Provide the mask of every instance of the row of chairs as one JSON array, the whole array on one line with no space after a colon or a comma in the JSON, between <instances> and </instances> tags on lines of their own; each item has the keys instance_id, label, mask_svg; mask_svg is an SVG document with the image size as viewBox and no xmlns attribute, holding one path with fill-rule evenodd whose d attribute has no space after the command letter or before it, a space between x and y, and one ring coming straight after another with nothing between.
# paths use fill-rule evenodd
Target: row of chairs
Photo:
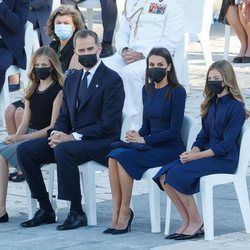
<instances>
[{"instance_id":1,"label":"row of chairs","mask_svg":"<svg viewBox=\"0 0 250 250\"><path fill-rule=\"evenodd\" d=\"M248 163L250 156L248 152L250 145L250 129L244 126L239 140L240 152L238 167L235 174L216 174L202 177L200 181L200 188L205 234L205 240L214 240L213 199L213 186L229 183L233 183L234 185L242 214L246 232L250 234L250 209L246 178ZM79 167L80 174L82 181L86 212L88 219L88 225L97 225L95 190L95 174L100 171L107 171L107 168L94 161L89 162L81 165ZM156 174L161 167L150 169L145 172L142 178L146 180L148 184L149 201L151 225L151 232L156 233L161 232L160 213L160 191L156 184L152 181L152 177ZM200 128L200 126L194 119L187 115L185 115L182 130L182 138L188 151L191 147ZM50 200L53 201L53 191L54 175L56 168L56 164L50 164L45 166L45 167L49 173L49 183L48 187ZM169 233L171 213L171 200L167 197L165 229L165 234L168 235ZM30 198L30 192L27 185L28 212L29 218L32 218L36 208L36 204L35 200ZM136 118L132 116L124 119L122 129L122 133L121 138L124 138L125 133L131 126L131 122Z\"/></svg>"}]
</instances>

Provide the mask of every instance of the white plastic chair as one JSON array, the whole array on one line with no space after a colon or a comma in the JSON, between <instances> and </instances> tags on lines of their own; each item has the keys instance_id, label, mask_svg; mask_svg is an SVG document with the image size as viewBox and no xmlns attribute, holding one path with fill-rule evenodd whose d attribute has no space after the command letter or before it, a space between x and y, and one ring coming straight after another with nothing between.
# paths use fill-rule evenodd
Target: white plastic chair
<instances>
[{"instance_id":1,"label":"white plastic chair","mask_svg":"<svg viewBox=\"0 0 250 250\"><path fill-rule=\"evenodd\" d=\"M250 158L249 150L250 146L250 130L245 124L242 130L240 140L239 138L240 152L238 166L235 174L215 174L202 177L200 181L200 189L202 202L202 206L204 226L205 236L205 240L214 240L214 228L213 205L213 186L220 185L229 183L233 183L241 211L245 227L246 233L250 233L250 212L249 199L246 179L248 163Z\"/></svg>"},{"instance_id":2,"label":"white plastic chair","mask_svg":"<svg viewBox=\"0 0 250 250\"><path fill-rule=\"evenodd\" d=\"M213 4L213 0L182 0L184 11L185 19L184 30L186 34L186 43L188 44L192 42L197 42L198 40L201 44L202 49L206 65L208 68L212 62L212 57L210 47L209 36L210 28L212 20Z\"/></svg>"},{"instance_id":3,"label":"white plastic chair","mask_svg":"<svg viewBox=\"0 0 250 250\"><path fill-rule=\"evenodd\" d=\"M28 83L28 78L27 74L29 65L30 65L30 61L32 53L33 32L33 25L29 20L26 24L25 29L25 49L27 61L26 66L26 70L22 69L16 65L11 65L7 70L5 74L5 82L3 86L3 88L0 94L0 103L2 114L2 120L4 127L5 125L5 110L9 104L9 95L8 80L8 76L16 74L21 73L21 76L24 87L27 87Z\"/></svg>"},{"instance_id":4,"label":"white plastic chair","mask_svg":"<svg viewBox=\"0 0 250 250\"><path fill-rule=\"evenodd\" d=\"M150 210L151 226L151 232L153 233L157 233L161 232L160 221L160 190L157 185L156 185L152 179L155 175L161 168L161 166L159 167L150 169L145 172L142 178L147 180L148 185L149 199ZM189 149L193 140L193 136L195 128L197 125L196 121L191 117L189 115L185 115L184 118L182 128L182 138L185 146ZM167 220L170 220L171 201L169 198L167 201ZM169 228L169 223L167 227Z\"/></svg>"},{"instance_id":5,"label":"white plastic chair","mask_svg":"<svg viewBox=\"0 0 250 250\"><path fill-rule=\"evenodd\" d=\"M231 29L229 25L225 25L224 45L224 52L223 59L227 60L228 58L229 49L230 45L230 39Z\"/></svg>"}]
</instances>

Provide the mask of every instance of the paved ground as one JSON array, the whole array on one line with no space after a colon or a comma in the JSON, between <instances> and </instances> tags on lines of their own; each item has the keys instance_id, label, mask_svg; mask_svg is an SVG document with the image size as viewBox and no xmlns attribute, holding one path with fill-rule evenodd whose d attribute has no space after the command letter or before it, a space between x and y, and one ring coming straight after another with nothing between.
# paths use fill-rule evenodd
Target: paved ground
<instances>
[{"instance_id":1,"label":"paved ground","mask_svg":"<svg viewBox=\"0 0 250 250\"><path fill-rule=\"evenodd\" d=\"M142 181L135 183L133 199L135 214L136 216L133 223L131 233L119 236L105 235L101 232L109 225L111 217L111 196L108 182L107 171L96 175L97 181L96 197L98 202L97 206L98 226L82 228L65 232L59 232L55 230L56 225L47 225L31 229L24 229L20 228L19 223L27 219L26 196L25 187L24 183L9 183L7 207L10 218L10 222L5 224L0 224L0 249L7 250L18 249L22 250L27 249L31 250L46 249L122 249L170 249L168 250L183 249L189 250L198 249L206 249L211 250L218 249L243 250L250 249L250 235L245 233L241 215L235 193L231 185L227 185L220 187L216 187L214 192L215 198L214 202L215 218L215 233L216 237L214 241L210 242L202 240L195 240L187 242L177 242L173 240L165 240L163 233L153 235L150 231L150 223L146 183ZM188 95L186 107L186 112L195 118L199 120L199 109L202 98L202 90L204 85L206 70L199 44L190 44L189 51L190 91ZM222 59L223 55L224 31L224 25L214 24L211 31L211 47L214 60ZM242 67L235 66L236 74L248 107L250 109L249 72L249 65ZM66 203L62 201L58 201L58 221L62 222L67 215ZM231 36L230 59L237 54L239 43L234 35ZM175 230L180 223L180 219L174 208L171 217L171 232ZM162 222L162 232L164 228L165 198L163 193L161 198ZM22 95L22 91L11 93L11 100L16 100ZM0 120L0 139L4 138L6 134ZM100 25L94 27L100 34ZM45 172L45 180L48 176ZM250 186L250 180L248 177L248 183Z\"/></svg>"}]
</instances>

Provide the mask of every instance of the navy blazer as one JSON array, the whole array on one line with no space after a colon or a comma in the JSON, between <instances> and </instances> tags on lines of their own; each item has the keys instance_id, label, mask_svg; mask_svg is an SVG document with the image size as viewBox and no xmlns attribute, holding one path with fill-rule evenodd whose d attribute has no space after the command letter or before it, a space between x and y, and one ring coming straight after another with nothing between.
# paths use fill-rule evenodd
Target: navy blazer
<instances>
[{"instance_id":1,"label":"navy blazer","mask_svg":"<svg viewBox=\"0 0 250 250\"><path fill-rule=\"evenodd\" d=\"M17 65L24 69L25 69L26 65L26 56L24 48L25 24L26 24L29 12L29 8L30 0L4 0L0 5L0 34L5 45L9 50L13 56Z\"/></svg>"},{"instance_id":2,"label":"navy blazer","mask_svg":"<svg viewBox=\"0 0 250 250\"><path fill-rule=\"evenodd\" d=\"M121 126L122 110L125 96L122 79L120 77L117 73L107 67L101 62L92 79L80 107L77 108L77 102L79 86L82 78L83 70L77 71L66 78L63 89L63 102L60 113L55 125L54 130L58 130L67 133L77 132L83 135L83 140L99 140L112 139L112 141L118 140L120 136Z\"/></svg>"}]
</instances>

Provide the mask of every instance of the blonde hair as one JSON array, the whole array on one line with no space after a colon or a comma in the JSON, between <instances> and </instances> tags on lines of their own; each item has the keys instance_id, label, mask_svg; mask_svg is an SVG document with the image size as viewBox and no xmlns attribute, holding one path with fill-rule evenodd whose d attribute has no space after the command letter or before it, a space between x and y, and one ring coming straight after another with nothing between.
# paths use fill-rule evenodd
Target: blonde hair
<instances>
[{"instance_id":1,"label":"blonde hair","mask_svg":"<svg viewBox=\"0 0 250 250\"><path fill-rule=\"evenodd\" d=\"M245 104L238 85L237 82L234 70L232 66L228 61L224 60L219 60L215 62L209 67L206 77L206 81L204 90L203 95L205 98L201 105L201 117L204 117L208 112L210 104L210 100L214 97L215 94L211 92L208 88L208 76L210 71L214 69L218 70L222 76L223 82L228 88L229 91L236 100L240 101L243 105L245 111L246 119L250 116L250 112L246 109Z\"/></svg>"},{"instance_id":2,"label":"blonde hair","mask_svg":"<svg viewBox=\"0 0 250 250\"><path fill-rule=\"evenodd\" d=\"M82 19L81 15L78 10L77 11L74 7L67 5L62 5L54 10L51 14L48 21L47 26L47 32L50 37L54 39L58 39L54 31L54 26L55 18L59 15L61 16L68 15L72 17L72 20L75 26L76 30L84 29L85 25L85 24Z\"/></svg>"},{"instance_id":3,"label":"blonde hair","mask_svg":"<svg viewBox=\"0 0 250 250\"><path fill-rule=\"evenodd\" d=\"M59 83L62 87L63 85L64 77L61 66L60 62L57 55L53 49L48 46L43 46L36 50L31 59L31 61L28 73L29 82L28 86L25 91L25 99L29 99L32 95L39 84L39 81L33 72L34 67L38 57L45 55L51 63L53 70L51 74L52 76L53 81Z\"/></svg>"}]
</instances>

